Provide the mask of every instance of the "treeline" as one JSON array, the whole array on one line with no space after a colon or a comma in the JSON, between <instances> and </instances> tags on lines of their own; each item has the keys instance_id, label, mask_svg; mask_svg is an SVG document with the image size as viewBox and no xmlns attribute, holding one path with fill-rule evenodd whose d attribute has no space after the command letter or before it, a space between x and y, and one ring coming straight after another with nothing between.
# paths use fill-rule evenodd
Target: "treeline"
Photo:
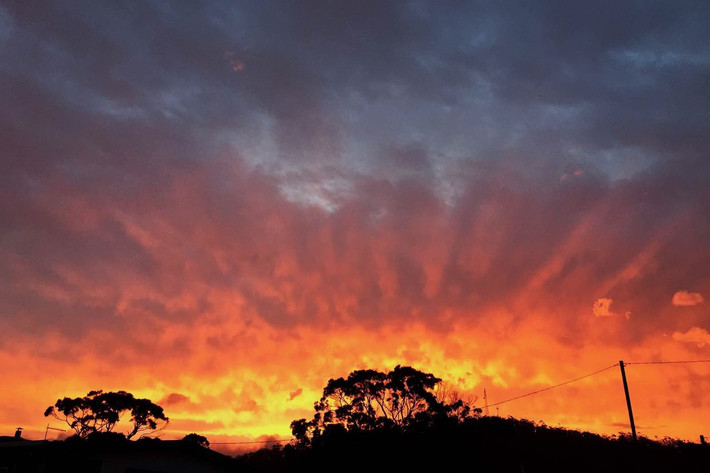
<instances>
[{"instance_id":1,"label":"treeline","mask_svg":"<svg viewBox=\"0 0 710 473\"><path fill-rule=\"evenodd\" d=\"M464 471L483 472L710 472L710 447L669 439L659 442L642 439L636 441L627 436L607 437L589 433L550 427L525 420L482 416L481 410L461 399L456 391L446 388L441 379L410 367L398 366L388 373L371 370L356 370L346 378L331 379L324 389L321 399L315 402L313 419L298 419L291 424L295 440L292 444L263 449L237 458L242 469L265 473L278 472L420 472Z\"/></svg>"},{"instance_id":2,"label":"treeline","mask_svg":"<svg viewBox=\"0 0 710 473\"><path fill-rule=\"evenodd\" d=\"M643 438L635 442L630 436L606 437L590 433L551 427L526 420L495 417L471 417L464 419L440 419L432 423L414 424L405 429L388 427L362 431L333 430L307 445L295 444L262 449L237 458L243 471L266 472L329 472L356 471L365 473L384 472L578 472L710 472L710 447L671 439L658 442Z\"/></svg>"}]
</instances>

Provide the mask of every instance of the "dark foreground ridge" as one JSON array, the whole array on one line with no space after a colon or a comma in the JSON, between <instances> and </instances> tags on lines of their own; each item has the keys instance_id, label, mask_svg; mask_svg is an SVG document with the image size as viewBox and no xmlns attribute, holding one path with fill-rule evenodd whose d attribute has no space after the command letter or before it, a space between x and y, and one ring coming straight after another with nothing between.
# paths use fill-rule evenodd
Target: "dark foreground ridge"
<instances>
[{"instance_id":1,"label":"dark foreground ridge","mask_svg":"<svg viewBox=\"0 0 710 473\"><path fill-rule=\"evenodd\" d=\"M546 472L710 472L710 446L669 439L654 441L644 438L635 441L628 435L606 437L590 433L551 427L526 420L495 417L480 417L457 421L444 419L437 423L418 426L414 425L407 429L379 429L368 431L333 431L321 437L308 446L289 445L267 448L238 457L239 462L257 472L338 472L347 471L368 473L375 472Z\"/></svg>"},{"instance_id":2,"label":"dark foreground ridge","mask_svg":"<svg viewBox=\"0 0 710 473\"><path fill-rule=\"evenodd\" d=\"M296 443L266 448L234 458L223 455L193 441L148 439L129 441L117 434L99 434L86 439L73 437L65 441L32 441L10 437L0 438L0 471L16 473L185 473L356 472L365 473L388 472L527 472L710 472L710 446L669 439L654 441L642 438L637 441L626 435L606 437L590 433L551 427L526 420L494 417L480 417L461 420L447 419L411 425L406 429L388 427L362 431L331 429L308 444Z\"/></svg>"},{"instance_id":3,"label":"dark foreground ridge","mask_svg":"<svg viewBox=\"0 0 710 473\"><path fill-rule=\"evenodd\" d=\"M64 441L35 441L8 437L4 438L0 437L0 472L5 473L186 473L230 473L239 471L234 459L204 447L189 439L166 441L154 438L145 438L135 441L130 441L120 434L112 433L99 433L85 439L75 435Z\"/></svg>"}]
</instances>

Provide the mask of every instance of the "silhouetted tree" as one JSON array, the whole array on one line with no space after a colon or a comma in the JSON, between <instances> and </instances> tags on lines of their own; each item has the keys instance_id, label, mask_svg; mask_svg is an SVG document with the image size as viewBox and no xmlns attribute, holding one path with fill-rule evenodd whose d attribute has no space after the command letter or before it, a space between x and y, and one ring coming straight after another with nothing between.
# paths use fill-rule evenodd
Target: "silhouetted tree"
<instances>
[{"instance_id":1,"label":"silhouetted tree","mask_svg":"<svg viewBox=\"0 0 710 473\"><path fill-rule=\"evenodd\" d=\"M292 433L300 444L308 444L314 438L320 437L327 433L334 434L340 431L368 431L376 429L403 428L417 421L452 415L463 418L469 414L470 410L460 399L449 403L437 399L434 390L441 380L432 374L422 372L411 367L398 365L387 374L374 370L355 370L346 378L330 379L325 387L321 399L313 405L316 411L312 420L300 419L291 423Z\"/></svg>"},{"instance_id":2,"label":"silhouetted tree","mask_svg":"<svg viewBox=\"0 0 710 473\"><path fill-rule=\"evenodd\" d=\"M470 416L477 417L482 414L482 409L475 407L475 403L479 397L472 395L462 396L459 390L454 386L447 382L442 382L436 385L434 392L436 398L446 409L449 416L462 420Z\"/></svg>"},{"instance_id":3,"label":"silhouetted tree","mask_svg":"<svg viewBox=\"0 0 710 473\"><path fill-rule=\"evenodd\" d=\"M206 448L209 448L210 443L206 437L195 433L190 433L183 437L182 441L190 444Z\"/></svg>"},{"instance_id":4,"label":"silhouetted tree","mask_svg":"<svg viewBox=\"0 0 710 473\"><path fill-rule=\"evenodd\" d=\"M45 416L52 416L67 423L76 433L80 438L86 438L95 433L101 433L112 432L122 415L130 413L130 421L133 425L132 429L124 436L129 439L141 432L154 431L162 424L163 428L169 420L165 415L162 408L147 399L136 398L131 394L124 391L108 392L98 391L90 391L85 397L58 399L54 405L47 408L44 413Z\"/></svg>"}]
</instances>

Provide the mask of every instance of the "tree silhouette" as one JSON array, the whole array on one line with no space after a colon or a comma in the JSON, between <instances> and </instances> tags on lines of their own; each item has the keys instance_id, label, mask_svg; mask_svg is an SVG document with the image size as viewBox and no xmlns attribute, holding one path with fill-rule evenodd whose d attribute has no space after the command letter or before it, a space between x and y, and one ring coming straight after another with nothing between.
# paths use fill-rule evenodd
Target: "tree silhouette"
<instances>
[{"instance_id":1,"label":"tree silhouette","mask_svg":"<svg viewBox=\"0 0 710 473\"><path fill-rule=\"evenodd\" d=\"M461 393L456 387L445 381L438 384L434 391L437 400L444 405L449 416L462 420L467 418L472 415L475 417L481 416L483 410L474 406L479 397L470 394L462 397Z\"/></svg>"},{"instance_id":2,"label":"tree silhouette","mask_svg":"<svg viewBox=\"0 0 710 473\"><path fill-rule=\"evenodd\" d=\"M413 423L451 415L461 419L469 415L471 409L459 399L449 402L437 399L435 388L442 381L432 374L422 372L411 367L398 365L387 374L374 370L355 370L346 378L330 379L324 389L321 399L314 404L315 413L312 420L300 419L292 422L291 427L294 436L300 444L309 444L313 438L318 438L327 433L333 433L341 431L368 431L387 428L402 429Z\"/></svg>"},{"instance_id":3,"label":"tree silhouette","mask_svg":"<svg viewBox=\"0 0 710 473\"><path fill-rule=\"evenodd\" d=\"M86 438L91 434L112 432L122 415L129 414L132 428L125 436L129 439L139 433L158 429L159 425L165 426L169 420L165 415L162 408L148 399L136 398L130 393L123 391L105 393L101 390L91 391L84 397L58 399L54 405L48 407L44 412L45 416L52 416L67 423L76 433L80 438Z\"/></svg>"},{"instance_id":4,"label":"tree silhouette","mask_svg":"<svg viewBox=\"0 0 710 473\"><path fill-rule=\"evenodd\" d=\"M195 433L190 433L183 437L182 441L187 443L191 445L194 445L205 448L209 448L210 443L206 437Z\"/></svg>"}]
</instances>

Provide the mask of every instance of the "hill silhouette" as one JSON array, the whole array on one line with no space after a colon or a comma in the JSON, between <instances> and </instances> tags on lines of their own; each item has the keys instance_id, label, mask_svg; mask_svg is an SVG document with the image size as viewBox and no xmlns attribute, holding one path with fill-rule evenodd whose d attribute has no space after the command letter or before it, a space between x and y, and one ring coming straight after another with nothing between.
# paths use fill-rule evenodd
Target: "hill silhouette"
<instances>
[{"instance_id":1,"label":"hill silhouette","mask_svg":"<svg viewBox=\"0 0 710 473\"><path fill-rule=\"evenodd\" d=\"M411 367L398 365L392 371L356 370L346 377L329 380L320 399L314 405L314 418L294 420L291 425L295 440L290 445L268 448L242 456L240 460L244 467L263 472L307 471L312 473L337 471L380 472L480 471L485 472L667 472L671 471L698 472L710 471L710 447L671 439L653 441L624 434L612 437L554 427L522 419L482 416L481 410L457 397L443 394L441 379Z\"/></svg>"},{"instance_id":2,"label":"hill silhouette","mask_svg":"<svg viewBox=\"0 0 710 473\"><path fill-rule=\"evenodd\" d=\"M352 471L356 472L439 472L444 471L507 472L710 472L710 446L669 439L658 441L642 438L637 441L626 435L607 437L591 433L549 426L523 419L492 417L473 417L462 420L441 418L432 423L413 424L408 429L392 428L380 428L367 431L350 431L335 428L306 446L296 444L266 448L241 456L237 460L247 470L262 472L289 472L306 471L311 473Z\"/></svg>"}]
</instances>

